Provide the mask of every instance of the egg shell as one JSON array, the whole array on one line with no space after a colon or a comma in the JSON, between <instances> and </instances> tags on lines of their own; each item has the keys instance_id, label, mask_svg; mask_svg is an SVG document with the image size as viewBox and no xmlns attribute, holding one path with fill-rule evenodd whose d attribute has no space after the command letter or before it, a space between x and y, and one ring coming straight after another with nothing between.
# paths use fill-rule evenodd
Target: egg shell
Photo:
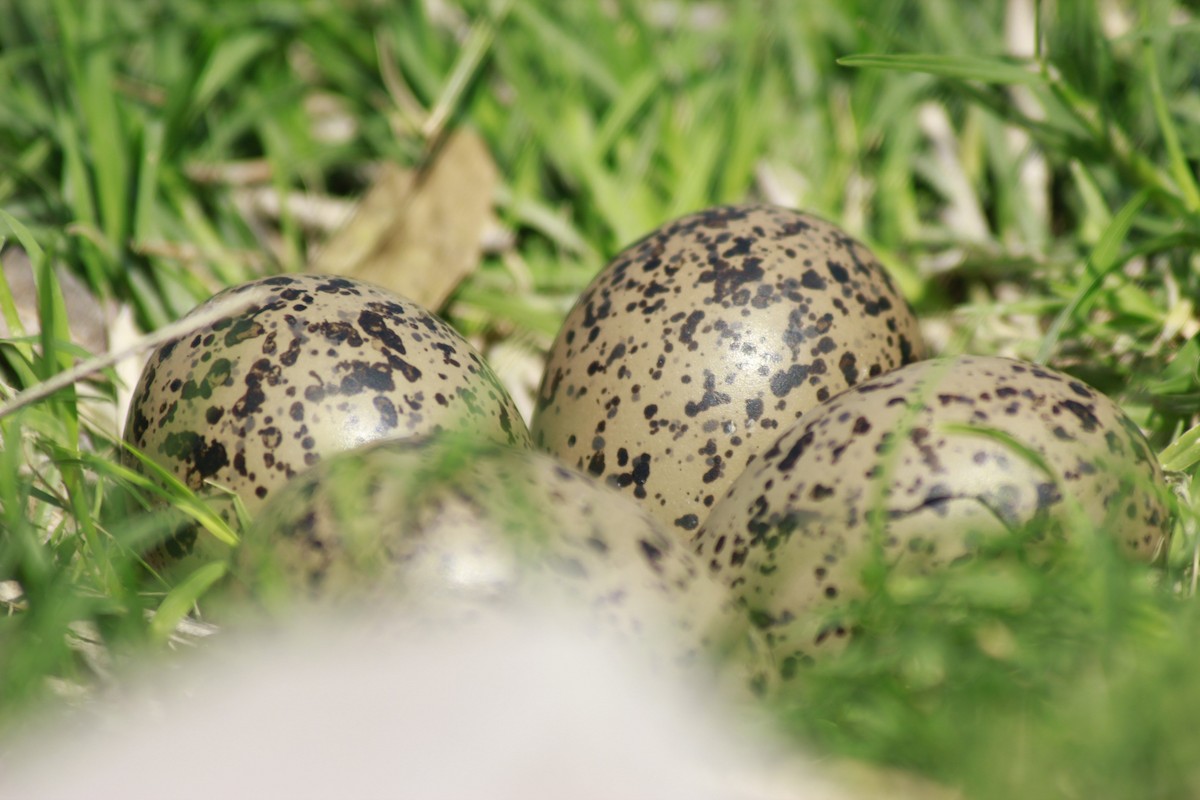
<instances>
[{"instance_id":1,"label":"egg shell","mask_svg":"<svg viewBox=\"0 0 1200 800\"><path fill-rule=\"evenodd\" d=\"M827 625L822 611L861 594L860 575L878 540L885 564L919 572L942 567L969 553L976 539L1046 519L1060 519L1068 532L1093 528L1116 537L1134 558L1151 559L1164 548L1170 525L1163 472L1141 432L1113 401L1071 376L1048 368L1001 357L964 356L924 361L857 385L815 410L777 440L731 486L693 542L695 549L770 634L779 661L810 653L821 645L844 641L846 629ZM873 539L871 518L878 519L879 540Z\"/></svg>"},{"instance_id":2,"label":"egg shell","mask_svg":"<svg viewBox=\"0 0 1200 800\"><path fill-rule=\"evenodd\" d=\"M327 455L382 438L401 438L448 429L471 430L483 438L514 445L531 446L527 429L515 405L489 366L456 331L423 307L372 285L343 277L297 274L264 278L224 290L191 312L192 317L238 297L254 297L249 306L159 347L151 354L134 392L125 428L125 439L194 490L202 490L208 481L233 491L252 514L275 488ZM171 542L172 556L182 556L190 547L194 534ZM231 519L229 504L219 504L225 518Z\"/></svg>"},{"instance_id":3,"label":"egg shell","mask_svg":"<svg viewBox=\"0 0 1200 800\"><path fill-rule=\"evenodd\" d=\"M690 538L715 502L752 457L812 407L851 385L923 357L925 348L912 311L874 255L839 228L812 215L769 205L717 206L671 221L616 256L580 296L551 347L531 426L535 444L632 496L684 540Z\"/></svg>"},{"instance_id":4,"label":"egg shell","mask_svg":"<svg viewBox=\"0 0 1200 800\"><path fill-rule=\"evenodd\" d=\"M746 624L730 602L726 587L709 576L699 560L634 503L546 454L449 437L380 442L331 458L297 478L273 498L244 539L236 563L240 587L268 609L290 609L299 601L338 605L400 599L416 619L435 624L463 619L533 597L584 608L595 624L660 650L675 642L672 654L687 659L745 634Z\"/></svg>"}]
</instances>

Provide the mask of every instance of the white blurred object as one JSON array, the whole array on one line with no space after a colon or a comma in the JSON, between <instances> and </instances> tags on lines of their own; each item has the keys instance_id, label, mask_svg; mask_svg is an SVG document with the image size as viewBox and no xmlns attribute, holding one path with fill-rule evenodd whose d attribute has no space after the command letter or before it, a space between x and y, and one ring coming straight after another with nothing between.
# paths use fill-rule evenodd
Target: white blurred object
<instances>
[{"instance_id":1,"label":"white blurred object","mask_svg":"<svg viewBox=\"0 0 1200 800\"><path fill-rule=\"evenodd\" d=\"M392 626L382 618L349 628L335 620L298 634L267 634L240 641L230 633L181 668L162 667L134 692L98 709L99 713L0 746L0 797L27 800L277 798L405 798L472 800L790 800L847 797L779 743L767 739L763 727L733 713L713 694L649 666L632 652L573 630L562 620L531 614L488 621L456 630L422 631Z\"/></svg>"}]
</instances>

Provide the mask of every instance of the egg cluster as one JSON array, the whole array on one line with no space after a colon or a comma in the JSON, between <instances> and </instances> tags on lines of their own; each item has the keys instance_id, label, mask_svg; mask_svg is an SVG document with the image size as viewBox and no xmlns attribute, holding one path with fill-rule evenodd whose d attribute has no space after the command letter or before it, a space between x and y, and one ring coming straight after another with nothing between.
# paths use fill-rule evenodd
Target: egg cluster
<instances>
[{"instance_id":1,"label":"egg cluster","mask_svg":"<svg viewBox=\"0 0 1200 800\"><path fill-rule=\"evenodd\" d=\"M1164 476L1143 435L1111 400L1069 375L1041 366L995 357L928 358L915 315L876 258L838 227L811 215L763 204L713 207L667 223L615 257L579 297L551 347L529 430L489 366L456 332L429 312L372 286L344 278L302 275L269 278L227 290L204 307L245 294L243 307L154 352L137 387L125 434L132 445L197 491L222 486L255 516L237 556L235 574L252 593L332 600L388 588L425 614L469 612L537 586L628 632L666 631L686 655L761 635L777 661L793 661L846 634L820 622L822 608L857 595L865 558L927 571L965 557L982 538L1052 521L1111 534L1136 558L1150 559L1163 550L1170 527ZM169 565L192 550L194 533L157 550L153 563Z\"/></svg>"}]
</instances>

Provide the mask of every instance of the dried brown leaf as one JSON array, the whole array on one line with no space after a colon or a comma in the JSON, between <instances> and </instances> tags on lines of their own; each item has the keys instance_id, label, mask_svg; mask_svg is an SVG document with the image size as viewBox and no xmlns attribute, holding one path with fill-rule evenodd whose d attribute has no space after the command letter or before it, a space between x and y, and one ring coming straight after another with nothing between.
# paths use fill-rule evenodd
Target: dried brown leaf
<instances>
[{"instance_id":1,"label":"dried brown leaf","mask_svg":"<svg viewBox=\"0 0 1200 800\"><path fill-rule=\"evenodd\" d=\"M473 132L459 130L450 134L443 145L421 169L414 171L387 164L346 225L331 237L309 265L309 271L349 276L378 284L431 309L440 308L459 283L479 265L484 233L489 228L497 171L484 142Z\"/></svg>"}]
</instances>

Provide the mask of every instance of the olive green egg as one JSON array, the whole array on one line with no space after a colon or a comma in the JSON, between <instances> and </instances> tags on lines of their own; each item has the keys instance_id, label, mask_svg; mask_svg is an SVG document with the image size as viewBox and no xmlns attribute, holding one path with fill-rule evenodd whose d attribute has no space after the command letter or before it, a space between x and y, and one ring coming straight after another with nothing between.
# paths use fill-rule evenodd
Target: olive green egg
<instances>
[{"instance_id":1,"label":"olive green egg","mask_svg":"<svg viewBox=\"0 0 1200 800\"><path fill-rule=\"evenodd\" d=\"M1040 529L1057 522L1069 537L1097 531L1120 540L1119 548L1136 559L1151 560L1165 548L1171 525L1161 465L1138 428L1112 400L1070 375L1045 367L1001 357L962 356L924 361L863 382L814 409L763 452L729 488L693 541L696 551L764 629L780 664L834 649L848 637L845 627L835 622L839 605L864 595L861 577L869 559L881 557L888 569L915 576L946 567L995 535Z\"/></svg>"},{"instance_id":2,"label":"olive green egg","mask_svg":"<svg viewBox=\"0 0 1200 800\"><path fill-rule=\"evenodd\" d=\"M235 562L238 586L264 608L286 610L301 602L328 606L397 600L415 619L448 624L520 602L541 602L581 609L591 623L684 661L717 649L745 633L744 617L734 609L725 586L710 576L697 558L630 500L544 453L450 437L382 441L330 458L301 475L274 496L245 535Z\"/></svg>"},{"instance_id":3,"label":"olive green egg","mask_svg":"<svg viewBox=\"0 0 1200 800\"><path fill-rule=\"evenodd\" d=\"M616 256L588 286L569 313L550 350L531 425L535 444L632 497L683 540L692 537L715 501L752 458L811 408L849 386L923 357L925 348L912 311L886 272L868 249L831 223L805 213L767 204L712 207L667 223Z\"/></svg>"},{"instance_id":4,"label":"olive green egg","mask_svg":"<svg viewBox=\"0 0 1200 800\"><path fill-rule=\"evenodd\" d=\"M217 312L218 318L186 335L163 344L150 355L133 395L123 435L127 442L197 492L217 486L236 495L251 516L277 487L326 456L378 439L407 437L444 430L470 430L482 438L519 446L530 446L529 434L517 408L489 366L457 332L425 308L370 284L342 277L296 274L263 278L224 290L191 312L189 317ZM157 551L151 561L161 564L191 553L197 532L189 527ZM209 492L227 520L234 518L225 494ZM223 316L219 309L230 303L238 307Z\"/></svg>"}]
</instances>

